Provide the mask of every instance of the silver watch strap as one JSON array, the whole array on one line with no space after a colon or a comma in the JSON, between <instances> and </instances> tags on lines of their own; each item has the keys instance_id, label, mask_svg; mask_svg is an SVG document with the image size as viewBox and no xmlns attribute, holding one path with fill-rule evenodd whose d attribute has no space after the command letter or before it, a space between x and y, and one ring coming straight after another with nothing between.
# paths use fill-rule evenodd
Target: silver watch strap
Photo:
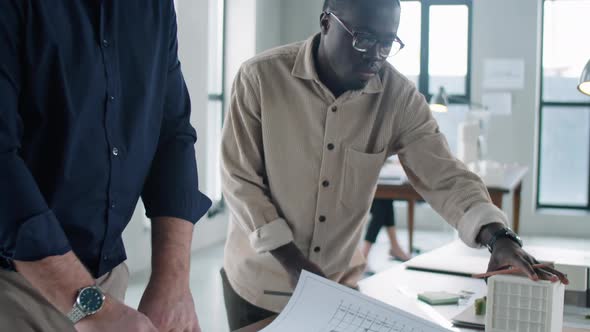
<instances>
[{"instance_id":1,"label":"silver watch strap","mask_svg":"<svg viewBox=\"0 0 590 332\"><path fill-rule=\"evenodd\" d=\"M67 314L67 318L74 324L75 324L87 316L87 314L82 311L78 306L79 305L75 304L74 305L71 311Z\"/></svg>"}]
</instances>

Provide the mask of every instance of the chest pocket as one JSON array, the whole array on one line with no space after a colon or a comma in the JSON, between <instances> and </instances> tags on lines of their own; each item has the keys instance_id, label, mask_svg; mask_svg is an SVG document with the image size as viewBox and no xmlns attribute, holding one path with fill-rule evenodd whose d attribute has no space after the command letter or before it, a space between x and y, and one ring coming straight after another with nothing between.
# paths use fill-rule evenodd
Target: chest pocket
<instances>
[{"instance_id":1,"label":"chest pocket","mask_svg":"<svg viewBox=\"0 0 590 332\"><path fill-rule=\"evenodd\" d=\"M345 154L343 178L342 185L340 191L340 200L343 205L353 210L362 209L366 209L370 204L374 196L375 191L380 171L385 162L386 150L375 154L363 153L347 148Z\"/></svg>"}]
</instances>

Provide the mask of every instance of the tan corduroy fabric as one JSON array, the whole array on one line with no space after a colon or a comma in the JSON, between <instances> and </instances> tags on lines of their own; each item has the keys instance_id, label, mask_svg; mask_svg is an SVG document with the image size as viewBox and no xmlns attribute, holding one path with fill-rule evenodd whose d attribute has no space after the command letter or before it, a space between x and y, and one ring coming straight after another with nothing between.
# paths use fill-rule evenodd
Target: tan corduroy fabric
<instances>
[{"instance_id":1,"label":"tan corduroy fabric","mask_svg":"<svg viewBox=\"0 0 590 332\"><path fill-rule=\"evenodd\" d=\"M67 317L50 304L23 276L15 272L0 270L0 331L30 332L35 331L75 332L76 330ZM129 272L126 265L122 263L111 272L96 280L96 284L112 296L120 301L124 301L129 277Z\"/></svg>"},{"instance_id":2,"label":"tan corduroy fabric","mask_svg":"<svg viewBox=\"0 0 590 332\"><path fill-rule=\"evenodd\" d=\"M350 91L337 98L319 81L314 65L313 46L320 36L316 35L307 41L284 46L259 55L242 66L234 82L229 113L224 126L222 142L222 185L231 215L224 265L230 282L238 294L254 305L277 312L283 308L289 298L264 294L264 290L290 292L286 273L269 251L292 241L333 280L354 285L360 273L351 278L350 271L359 271L364 262L357 248L374 193L380 169L388 156L398 154L412 184L434 209L459 231L461 239L471 246L477 246L475 239L480 228L490 222L506 222L506 216L491 203L487 191L480 179L452 156L426 101L413 84L388 64L362 91Z\"/></svg>"}]
</instances>

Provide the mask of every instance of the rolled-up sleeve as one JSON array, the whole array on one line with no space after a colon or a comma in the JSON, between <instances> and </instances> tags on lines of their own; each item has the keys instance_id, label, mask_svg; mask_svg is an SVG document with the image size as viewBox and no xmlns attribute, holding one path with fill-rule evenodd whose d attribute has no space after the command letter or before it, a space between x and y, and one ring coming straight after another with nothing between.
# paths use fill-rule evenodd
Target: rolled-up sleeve
<instances>
[{"instance_id":1,"label":"rolled-up sleeve","mask_svg":"<svg viewBox=\"0 0 590 332\"><path fill-rule=\"evenodd\" d=\"M248 75L244 66L239 72L234 82L231 98L230 111L226 118L222 135L221 168L223 193L232 214L232 220L238 223L241 228L248 233L251 245L257 253L263 253L277 248L293 241L293 234L286 220L280 216L270 197L270 191L266 182L266 173L264 165L261 119L261 108L259 102L259 93L254 87L254 80Z\"/></svg>"},{"instance_id":2,"label":"rolled-up sleeve","mask_svg":"<svg viewBox=\"0 0 590 332\"><path fill-rule=\"evenodd\" d=\"M468 245L472 247L480 246L476 240L480 230L485 225L497 222L507 224L507 217L503 212L492 204L486 186L478 176L467 169L465 165L454 157L450 151L445 137L439 130L438 124L432 115L429 106L424 97L413 87L406 97L401 119L402 128L397 131L401 134L394 140L393 150L397 152L410 182L419 194L450 224L458 230L460 238Z\"/></svg>"},{"instance_id":3,"label":"rolled-up sleeve","mask_svg":"<svg viewBox=\"0 0 590 332\"><path fill-rule=\"evenodd\" d=\"M19 154L24 129L18 106L21 86L22 57L20 43L24 21L23 9L24 1L8 0L0 2L0 60L0 248L0 255L5 258L26 261L40 260L46 257L64 254L72 249L59 222L48 206L31 172Z\"/></svg>"},{"instance_id":4,"label":"rolled-up sleeve","mask_svg":"<svg viewBox=\"0 0 590 332\"><path fill-rule=\"evenodd\" d=\"M191 113L190 99L182 73L177 53L178 47L176 18L173 7L171 13L169 56L169 60L164 110L158 147L142 192L142 198L146 208L146 213L149 218L162 217L174 217L195 223L207 212L211 205L209 198L199 191L198 176L195 151L194 146L197 139L196 132L190 123Z\"/></svg>"}]
</instances>

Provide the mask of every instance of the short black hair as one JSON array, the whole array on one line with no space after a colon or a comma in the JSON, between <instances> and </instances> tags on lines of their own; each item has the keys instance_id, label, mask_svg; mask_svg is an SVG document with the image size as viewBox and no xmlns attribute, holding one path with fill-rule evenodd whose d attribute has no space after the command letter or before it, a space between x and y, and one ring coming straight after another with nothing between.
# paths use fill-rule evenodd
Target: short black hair
<instances>
[{"instance_id":1,"label":"short black hair","mask_svg":"<svg viewBox=\"0 0 590 332\"><path fill-rule=\"evenodd\" d=\"M324 12L329 10L332 11L338 11L346 7L347 6L352 4L357 1L368 1L366 0L324 0L324 4L322 10ZM390 0L393 1L397 6L401 6L400 1L401 0Z\"/></svg>"}]
</instances>

